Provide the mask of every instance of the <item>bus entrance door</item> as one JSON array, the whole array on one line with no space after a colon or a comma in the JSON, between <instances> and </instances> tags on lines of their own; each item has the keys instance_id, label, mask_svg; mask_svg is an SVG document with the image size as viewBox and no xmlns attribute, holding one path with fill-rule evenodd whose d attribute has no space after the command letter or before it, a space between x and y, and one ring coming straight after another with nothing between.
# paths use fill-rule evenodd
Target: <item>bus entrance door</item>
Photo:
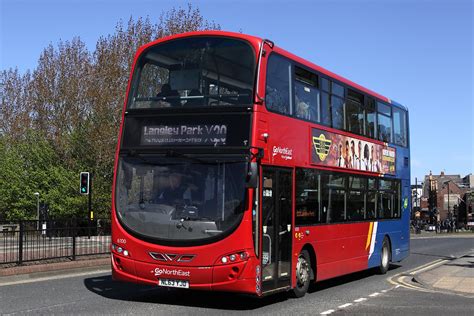
<instances>
[{"instance_id":1,"label":"bus entrance door","mask_svg":"<svg viewBox=\"0 0 474 316\"><path fill-rule=\"evenodd\" d=\"M262 292L266 292L291 286L291 238L292 234L291 230L292 208L292 172L290 169L267 167L264 166L262 180L262 241Z\"/></svg>"}]
</instances>

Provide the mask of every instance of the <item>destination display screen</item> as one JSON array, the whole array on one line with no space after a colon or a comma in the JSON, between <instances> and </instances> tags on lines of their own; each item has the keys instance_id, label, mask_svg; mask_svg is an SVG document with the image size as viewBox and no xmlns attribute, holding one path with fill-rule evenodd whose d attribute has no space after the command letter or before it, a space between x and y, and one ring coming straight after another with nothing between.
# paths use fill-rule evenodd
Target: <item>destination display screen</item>
<instances>
[{"instance_id":1,"label":"destination display screen","mask_svg":"<svg viewBox=\"0 0 474 316\"><path fill-rule=\"evenodd\" d=\"M180 125L146 125L142 127L141 145L184 145L207 146L225 146L227 139L227 132L228 128L227 124L182 124Z\"/></svg>"},{"instance_id":2,"label":"destination display screen","mask_svg":"<svg viewBox=\"0 0 474 316\"><path fill-rule=\"evenodd\" d=\"M177 147L248 147L250 143L250 127L251 117L250 113L213 113L172 115L150 116L136 116L130 115L125 117L121 148L126 149Z\"/></svg>"}]
</instances>

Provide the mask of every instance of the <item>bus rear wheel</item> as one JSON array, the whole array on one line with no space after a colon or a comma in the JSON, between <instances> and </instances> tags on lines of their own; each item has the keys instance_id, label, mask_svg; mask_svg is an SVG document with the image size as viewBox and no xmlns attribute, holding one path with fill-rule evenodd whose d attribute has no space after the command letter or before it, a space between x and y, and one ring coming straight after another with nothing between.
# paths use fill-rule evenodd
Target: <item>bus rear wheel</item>
<instances>
[{"instance_id":1,"label":"bus rear wheel","mask_svg":"<svg viewBox=\"0 0 474 316\"><path fill-rule=\"evenodd\" d=\"M302 250L298 257L296 268L296 285L292 292L292 296L296 298L303 297L308 290L312 273L311 272L311 265L310 258L309 254L307 250Z\"/></svg>"},{"instance_id":2,"label":"bus rear wheel","mask_svg":"<svg viewBox=\"0 0 474 316\"><path fill-rule=\"evenodd\" d=\"M390 244L387 237L385 237L382 244L382 247L380 255L380 264L378 270L379 274L386 274L389 268L391 259L390 250Z\"/></svg>"}]
</instances>

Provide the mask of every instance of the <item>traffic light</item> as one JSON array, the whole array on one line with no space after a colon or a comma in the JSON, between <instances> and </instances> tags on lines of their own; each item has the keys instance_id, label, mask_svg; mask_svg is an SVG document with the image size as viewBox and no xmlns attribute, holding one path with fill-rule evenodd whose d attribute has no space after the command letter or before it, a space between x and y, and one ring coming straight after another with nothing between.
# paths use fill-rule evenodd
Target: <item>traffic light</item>
<instances>
[{"instance_id":1,"label":"traffic light","mask_svg":"<svg viewBox=\"0 0 474 316\"><path fill-rule=\"evenodd\" d=\"M81 172L80 175L80 194L88 195L89 194L90 184L90 176L89 172Z\"/></svg>"}]
</instances>

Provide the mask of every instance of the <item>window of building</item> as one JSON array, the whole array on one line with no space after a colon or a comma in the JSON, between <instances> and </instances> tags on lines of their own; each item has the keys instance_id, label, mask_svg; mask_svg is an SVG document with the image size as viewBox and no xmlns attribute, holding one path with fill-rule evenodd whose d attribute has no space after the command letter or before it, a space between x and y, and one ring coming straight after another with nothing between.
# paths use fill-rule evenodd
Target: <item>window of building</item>
<instances>
[{"instance_id":1,"label":"window of building","mask_svg":"<svg viewBox=\"0 0 474 316\"><path fill-rule=\"evenodd\" d=\"M407 132L406 113L404 110L393 107L393 118L394 138L394 142L399 145L403 146L407 146Z\"/></svg>"},{"instance_id":2,"label":"window of building","mask_svg":"<svg viewBox=\"0 0 474 316\"><path fill-rule=\"evenodd\" d=\"M309 225L322 222L322 219L320 215L319 194L319 175L317 170L313 169L296 169L296 197L295 201L296 203L295 207L296 213L295 221L296 225Z\"/></svg>"},{"instance_id":3,"label":"window of building","mask_svg":"<svg viewBox=\"0 0 474 316\"><path fill-rule=\"evenodd\" d=\"M284 114L289 115L291 114L290 82L291 74L291 63L284 58L276 54L272 54L269 59L267 68L266 91L265 103L268 109Z\"/></svg>"},{"instance_id":4,"label":"window of building","mask_svg":"<svg viewBox=\"0 0 474 316\"><path fill-rule=\"evenodd\" d=\"M299 118L316 122L319 122L320 119L319 106L320 93L317 87L318 85L318 79L316 75L302 68L295 66L295 79L294 83L295 87L295 115Z\"/></svg>"},{"instance_id":5,"label":"window of building","mask_svg":"<svg viewBox=\"0 0 474 316\"><path fill-rule=\"evenodd\" d=\"M378 139L385 142L391 142L392 140L392 128L391 109L389 106L383 103L379 102L377 102L377 109L378 113L377 117L378 125L377 127Z\"/></svg>"}]
</instances>

